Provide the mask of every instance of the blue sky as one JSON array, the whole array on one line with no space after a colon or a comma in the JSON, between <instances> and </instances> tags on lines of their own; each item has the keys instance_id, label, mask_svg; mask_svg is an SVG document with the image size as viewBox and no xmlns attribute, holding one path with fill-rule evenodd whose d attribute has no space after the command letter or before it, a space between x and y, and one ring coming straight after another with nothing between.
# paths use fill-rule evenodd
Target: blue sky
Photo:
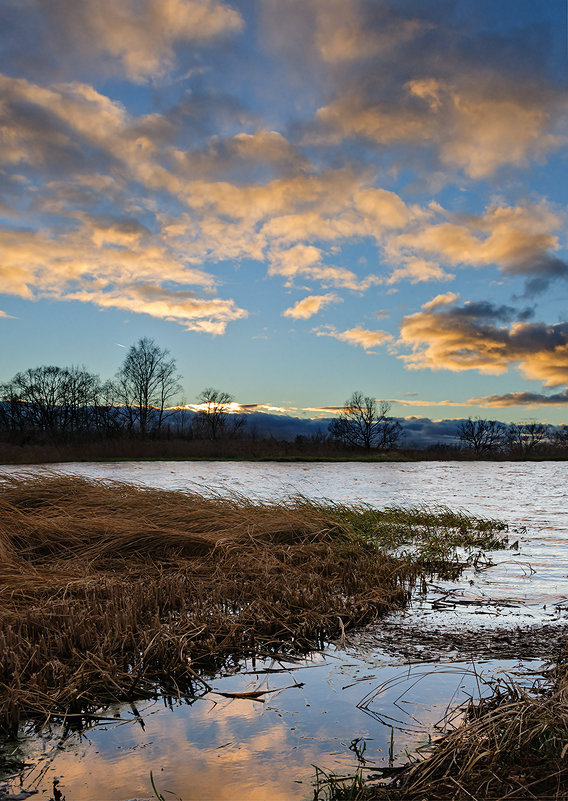
<instances>
[{"instance_id":1,"label":"blue sky","mask_svg":"<svg viewBox=\"0 0 568 801\"><path fill-rule=\"evenodd\" d=\"M0 321L3 342L0 381L37 364L82 364L108 378L117 370L127 346L146 335L172 352L184 377L184 401L191 403L206 385L230 392L243 404L277 407L299 416L326 416L356 389L393 402L392 413L443 418L470 416L565 422L568 399L568 257L566 236L568 171L567 8L565 0L463 0L245 0L231 4L216 0L4 0L0 10Z\"/></svg>"}]
</instances>

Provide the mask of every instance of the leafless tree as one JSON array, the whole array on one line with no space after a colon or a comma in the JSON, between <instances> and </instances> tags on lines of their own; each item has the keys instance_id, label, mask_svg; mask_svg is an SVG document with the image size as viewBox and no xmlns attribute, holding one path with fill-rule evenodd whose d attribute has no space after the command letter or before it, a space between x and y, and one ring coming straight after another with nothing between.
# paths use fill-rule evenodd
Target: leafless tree
<instances>
[{"instance_id":1,"label":"leafless tree","mask_svg":"<svg viewBox=\"0 0 568 801\"><path fill-rule=\"evenodd\" d=\"M46 434L52 438L61 439L108 428L109 420L112 416L108 400L108 384L102 384L98 376L89 372L83 367L40 366L18 373L0 388L0 424L5 430L33 435L39 433Z\"/></svg>"},{"instance_id":2,"label":"leafless tree","mask_svg":"<svg viewBox=\"0 0 568 801\"><path fill-rule=\"evenodd\" d=\"M518 424L510 424L506 430L506 444L510 455L522 458L527 458L533 455L541 449L549 435L549 426L535 422L529 422Z\"/></svg>"},{"instance_id":3,"label":"leafless tree","mask_svg":"<svg viewBox=\"0 0 568 801\"><path fill-rule=\"evenodd\" d=\"M160 348L152 339L142 338L136 344L131 346L116 377L116 389L118 398L124 409L128 422L128 428L132 431L137 431L143 438L152 429L160 430L166 415L166 408L181 389L175 360L171 358L168 351Z\"/></svg>"},{"instance_id":4,"label":"leafless tree","mask_svg":"<svg viewBox=\"0 0 568 801\"><path fill-rule=\"evenodd\" d=\"M473 419L471 417L463 421L458 426L458 434L461 443L474 451L477 456L485 455L500 450L504 444L506 427L502 423L492 420L486 420L478 418Z\"/></svg>"},{"instance_id":5,"label":"leafless tree","mask_svg":"<svg viewBox=\"0 0 568 801\"><path fill-rule=\"evenodd\" d=\"M212 387L206 387L197 398L201 408L196 415L196 426L198 434L212 440L217 440L227 436L236 436L246 423L245 414L231 413L230 406L234 399L232 395L226 392L218 390Z\"/></svg>"},{"instance_id":6,"label":"leafless tree","mask_svg":"<svg viewBox=\"0 0 568 801\"><path fill-rule=\"evenodd\" d=\"M352 446L361 447L369 450L373 447L387 450L397 446L402 436L402 428L399 423L388 416L391 408L389 402L376 400L356 390L346 402L339 416L329 424L328 430L332 438Z\"/></svg>"},{"instance_id":7,"label":"leafless tree","mask_svg":"<svg viewBox=\"0 0 568 801\"><path fill-rule=\"evenodd\" d=\"M562 425L554 431L553 438L553 443L555 447L561 450L565 450L568 449L568 425Z\"/></svg>"}]
</instances>

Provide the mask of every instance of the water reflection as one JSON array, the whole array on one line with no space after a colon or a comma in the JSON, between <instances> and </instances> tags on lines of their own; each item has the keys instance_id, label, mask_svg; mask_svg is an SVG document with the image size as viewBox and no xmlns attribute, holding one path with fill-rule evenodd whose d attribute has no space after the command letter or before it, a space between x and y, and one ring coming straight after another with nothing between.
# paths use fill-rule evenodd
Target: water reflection
<instances>
[{"instance_id":1,"label":"water reflection","mask_svg":"<svg viewBox=\"0 0 568 801\"><path fill-rule=\"evenodd\" d=\"M484 691L484 676L493 676L498 669L512 669L514 662L490 662L473 672L471 664L399 666L383 653L363 661L348 652L336 650L290 666L292 673L245 675L252 665L244 664L242 673L215 680L216 690L229 691L287 686L280 694L267 695L265 703L236 699L231 700L211 694L189 706L180 703L169 708L158 702L139 706L145 729L136 724L98 727L81 737L75 736L54 756L45 742L43 759L38 744L27 755L38 762L24 784L46 796L57 776L68 801L120 800L151 797L150 770L160 792L171 791L186 801L201 799L309 799L314 763L328 771L344 772L356 768L355 756L348 746L355 737L367 739L367 756L378 764L388 764L392 726L394 753L404 760L407 752L425 740L445 713L449 702L456 703ZM129 716L129 706L115 710L124 717Z\"/></svg>"}]
</instances>

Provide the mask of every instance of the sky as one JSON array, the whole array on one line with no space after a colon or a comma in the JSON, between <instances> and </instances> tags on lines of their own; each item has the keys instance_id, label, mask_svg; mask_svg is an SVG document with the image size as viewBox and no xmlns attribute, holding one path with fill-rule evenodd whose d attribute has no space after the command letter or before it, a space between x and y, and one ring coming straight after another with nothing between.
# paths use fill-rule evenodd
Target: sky
<instances>
[{"instance_id":1,"label":"sky","mask_svg":"<svg viewBox=\"0 0 568 801\"><path fill-rule=\"evenodd\" d=\"M206 385L228 392L249 409L281 411L300 417L328 417L356 390L391 402L393 415L442 419L478 416L508 421L566 422L568 406L568 99L567 0L259 0L1 0L0 11L0 382L38 364L82 365L108 379L119 368L128 347L146 335L171 352L183 377L183 402L192 403Z\"/></svg>"}]
</instances>

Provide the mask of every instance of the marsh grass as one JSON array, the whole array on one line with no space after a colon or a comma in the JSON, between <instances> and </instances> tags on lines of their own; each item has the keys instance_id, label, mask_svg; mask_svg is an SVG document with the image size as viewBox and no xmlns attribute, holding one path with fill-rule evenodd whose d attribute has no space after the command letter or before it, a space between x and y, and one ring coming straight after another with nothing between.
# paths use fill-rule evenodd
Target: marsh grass
<instances>
[{"instance_id":1,"label":"marsh grass","mask_svg":"<svg viewBox=\"0 0 568 801\"><path fill-rule=\"evenodd\" d=\"M164 693L174 696L201 694L208 688L202 674L219 669L226 660L254 654L283 653L316 648L348 628L405 605L416 582L447 564L455 571L460 565L448 551L429 560L425 548L420 558L390 553L392 543L441 537L444 526L456 527L457 519L425 510L381 512L297 499L281 504L256 503L243 498L205 497L187 492L159 490L68 476L19 474L0 478L0 731L15 736L24 717L42 726L53 717L74 726L96 718L104 704ZM459 516L460 536L474 540L489 524Z\"/></svg>"}]
</instances>

